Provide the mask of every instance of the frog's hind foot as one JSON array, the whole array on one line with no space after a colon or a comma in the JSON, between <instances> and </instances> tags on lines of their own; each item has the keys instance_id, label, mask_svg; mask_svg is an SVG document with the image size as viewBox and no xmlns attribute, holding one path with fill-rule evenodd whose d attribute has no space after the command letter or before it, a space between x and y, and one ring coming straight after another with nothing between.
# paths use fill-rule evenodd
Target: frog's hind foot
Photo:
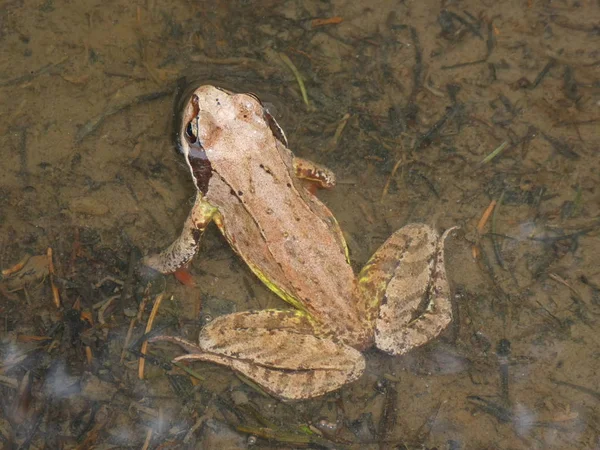
<instances>
[{"instance_id":1,"label":"frog's hind foot","mask_svg":"<svg viewBox=\"0 0 600 450\"><path fill-rule=\"evenodd\" d=\"M440 238L435 230L425 224L412 224L406 226L394 234L382 248L389 242L393 245L396 237L407 247L398 260L393 275L389 280L382 298L378 316L375 321L375 343L378 348L390 354L398 355L406 353L412 349L423 345L439 336L452 320L452 307L450 299L450 290L444 263L444 244L447 237L455 228L449 228Z\"/></svg>"},{"instance_id":2,"label":"frog's hind foot","mask_svg":"<svg viewBox=\"0 0 600 450\"><path fill-rule=\"evenodd\" d=\"M199 339L199 344L191 347L189 342L167 339L183 346L190 354L178 357L176 361L189 360L207 361L226 366L239 372L260 386L267 392L279 398L288 400L303 399L319 396L336 389L359 378L364 370L365 362L362 354L353 348L329 339L315 336L313 328L302 314L296 311L263 310L236 313L219 317L202 329Z\"/></svg>"}]
</instances>

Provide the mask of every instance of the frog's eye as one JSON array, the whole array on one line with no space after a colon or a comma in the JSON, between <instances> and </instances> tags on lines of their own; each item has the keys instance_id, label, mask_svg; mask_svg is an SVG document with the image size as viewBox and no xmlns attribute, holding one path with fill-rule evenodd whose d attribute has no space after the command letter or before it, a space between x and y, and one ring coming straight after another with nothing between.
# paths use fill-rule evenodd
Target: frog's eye
<instances>
[{"instance_id":1,"label":"frog's eye","mask_svg":"<svg viewBox=\"0 0 600 450\"><path fill-rule=\"evenodd\" d=\"M186 137L189 143L195 143L197 138L195 134L194 133L192 122L190 121L186 127L185 132Z\"/></svg>"}]
</instances>

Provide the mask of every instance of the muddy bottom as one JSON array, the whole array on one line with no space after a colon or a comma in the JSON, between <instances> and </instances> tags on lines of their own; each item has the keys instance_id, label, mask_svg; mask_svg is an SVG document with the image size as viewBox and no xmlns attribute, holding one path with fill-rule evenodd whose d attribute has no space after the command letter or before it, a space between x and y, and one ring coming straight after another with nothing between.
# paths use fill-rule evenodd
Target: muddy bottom
<instances>
[{"instance_id":1,"label":"muddy bottom","mask_svg":"<svg viewBox=\"0 0 600 450\"><path fill-rule=\"evenodd\" d=\"M6 0L0 12L0 361L0 441L5 449L224 448L449 449L600 449L599 321L600 317L600 188L600 3L592 1L410 1L398 2L304 1L127 2ZM238 311L289 307L257 279L211 224L186 275L149 275L139 264L142 256L165 248L179 233L193 201L194 182L173 144L174 101L182 86L207 83L258 95L283 129L295 154L330 167L337 174L337 187L317 194L336 216L349 245L352 266L357 272L388 236L407 223L424 222L440 230L460 226L445 248L447 269L452 288L453 322L439 338L399 358L369 349L365 374L357 381L323 397L284 403L226 368L203 362L176 365L170 361L184 351L167 343L144 343L147 337L161 334L195 340L201 328L218 316Z\"/></svg>"}]
</instances>

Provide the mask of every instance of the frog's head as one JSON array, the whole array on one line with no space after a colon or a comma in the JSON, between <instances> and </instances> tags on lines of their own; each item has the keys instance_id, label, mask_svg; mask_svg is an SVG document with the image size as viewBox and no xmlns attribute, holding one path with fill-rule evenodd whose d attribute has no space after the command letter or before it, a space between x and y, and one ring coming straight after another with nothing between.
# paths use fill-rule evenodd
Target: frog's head
<instances>
[{"instance_id":1,"label":"frog's head","mask_svg":"<svg viewBox=\"0 0 600 450\"><path fill-rule=\"evenodd\" d=\"M265 129L266 124L276 139L287 146L287 140L282 130L275 120L254 94L239 94L210 85L204 85L196 89L191 95L184 106L177 138L178 144L178 149L183 155L189 167L197 187L202 194L206 194L212 172L212 166L207 154L207 150L214 155L216 148L227 148L228 145L217 146L216 143L228 143L230 133L237 134L237 130ZM242 127L245 122L250 127Z\"/></svg>"}]
</instances>

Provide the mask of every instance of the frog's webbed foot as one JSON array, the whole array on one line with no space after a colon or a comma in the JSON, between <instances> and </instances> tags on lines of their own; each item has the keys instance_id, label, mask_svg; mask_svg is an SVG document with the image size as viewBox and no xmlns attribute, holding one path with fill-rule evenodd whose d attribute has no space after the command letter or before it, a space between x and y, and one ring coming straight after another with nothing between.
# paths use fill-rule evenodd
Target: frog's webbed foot
<instances>
[{"instance_id":1,"label":"frog's webbed foot","mask_svg":"<svg viewBox=\"0 0 600 450\"><path fill-rule=\"evenodd\" d=\"M293 162L294 171L297 178L314 183L319 187L327 189L334 187L336 181L334 173L330 169L326 167L305 159L297 157L294 157Z\"/></svg>"},{"instance_id":2,"label":"frog's webbed foot","mask_svg":"<svg viewBox=\"0 0 600 450\"><path fill-rule=\"evenodd\" d=\"M202 360L224 365L239 372L259 385L274 396L284 399L302 399L319 396L336 389L359 378L364 370L365 362L361 353L353 348L329 339L315 336L313 328L305 317L297 311L262 310L236 313L219 317L202 329L197 346L185 341L168 340L179 344L192 353L176 358L176 360Z\"/></svg>"},{"instance_id":3,"label":"frog's webbed foot","mask_svg":"<svg viewBox=\"0 0 600 450\"><path fill-rule=\"evenodd\" d=\"M403 354L414 348L425 344L439 335L452 320L452 307L450 299L450 290L444 263L444 241L454 228L449 228L440 238L435 230L425 224L410 224L397 231L376 252L360 274L360 283L364 293L371 296L373 304L380 303L378 315L375 319L375 343L378 348L390 354Z\"/></svg>"},{"instance_id":4,"label":"frog's webbed foot","mask_svg":"<svg viewBox=\"0 0 600 450\"><path fill-rule=\"evenodd\" d=\"M216 209L202 198L201 194L197 194L194 205L185 222L181 234L170 246L160 253L145 257L142 261L143 264L162 273L171 273L182 267L189 262L196 253L199 247L202 234L216 213Z\"/></svg>"}]
</instances>

